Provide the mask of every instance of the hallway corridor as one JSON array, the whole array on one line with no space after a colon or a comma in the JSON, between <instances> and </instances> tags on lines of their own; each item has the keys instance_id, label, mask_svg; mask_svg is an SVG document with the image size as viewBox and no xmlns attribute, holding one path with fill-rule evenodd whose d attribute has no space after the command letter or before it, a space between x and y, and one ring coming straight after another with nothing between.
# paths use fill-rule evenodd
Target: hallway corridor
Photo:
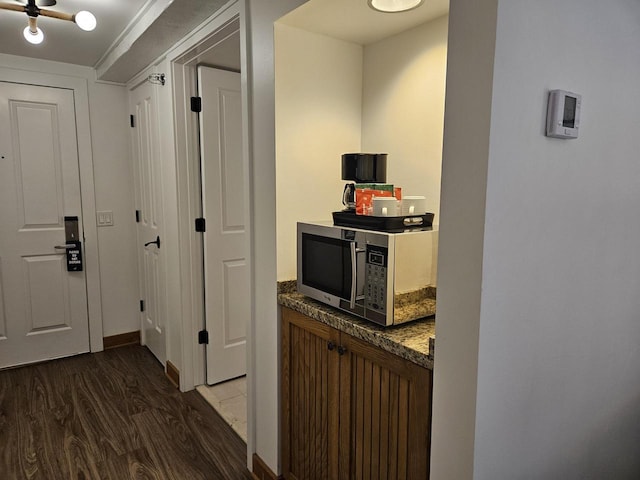
<instances>
[{"instance_id":1,"label":"hallway corridor","mask_svg":"<svg viewBox=\"0 0 640 480\"><path fill-rule=\"evenodd\" d=\"M228 480L253 478L246 468L246 445L196 391L181 393L169 383L160 365L145 347L133 346L73 357L15 369L0 371L0 477L4 480L65 480L69 479L102 480L151 479L158 480Z\"/></svg>"}]
</instances>

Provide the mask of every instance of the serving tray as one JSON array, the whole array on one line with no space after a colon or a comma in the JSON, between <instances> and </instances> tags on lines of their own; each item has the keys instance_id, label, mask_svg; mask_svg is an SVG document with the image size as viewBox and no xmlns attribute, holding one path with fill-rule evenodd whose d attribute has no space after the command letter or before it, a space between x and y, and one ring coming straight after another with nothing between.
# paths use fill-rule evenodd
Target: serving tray
<instances>
[{"instance_id":1,"label":"serving tray","mask_svg":"<svg viewBox=\"0 0 640 480\"><path fill-rule=\"evenodd\" d=\"M334 225L365 229L375 230L394 233L395 232L400 232L412 229L419 229L432 226L434 215L433 213L425 213L421 215L395 216L391 217L387 216L378 216L358 215L353 211L338 211L332 213Z\"/></svg>"}]
</instances>

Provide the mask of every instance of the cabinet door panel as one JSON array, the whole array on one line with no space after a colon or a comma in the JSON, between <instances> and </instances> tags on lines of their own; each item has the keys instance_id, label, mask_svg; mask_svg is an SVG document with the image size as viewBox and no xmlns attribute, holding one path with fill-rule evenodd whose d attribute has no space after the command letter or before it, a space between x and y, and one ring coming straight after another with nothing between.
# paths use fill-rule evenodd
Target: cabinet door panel
<instances>
[{"instance_id":1,"label":"cabinet door panel","mask_svg":"<svg viewBox=\"0 0 640 480\"><path fill-rule=\"evenodd\" d=\"M371 415L372 419L380 419L381 424L381 368L378 364L372 364L371 389L372 393L371 404ZM370 464L371 478L379 478L380 464L381 429L379 424L377 428L372 429L371 434L371 459Z\"/></svg>"},{"instance_id":2,"label":"cabinet door panel","mask_svg":"<svg viewBox=\"0 0 640 480\"><path fill-rule=\"evenodd\" d=\"M388 472L389 470L389 444L388 440L390 432L390 397L388 394L390 387L390 374L389 369L380 369L380 405L379 416L380 420L379 429L379 458L378 463L379 479L385 479L389 478Z\"/></svg>"},{"instance_id":3,"label":"cabinet door panel","mask_svg":"<svg viewBox=\"0 0 640 480\"><path fill-rule=\"evenodd\" d=\"M285 478L305 480L326 479L371 479L384 480L429 478L429 466L431 395L431 371L336 330L301 314L282 307L282 400L283 470Z\"/></svg>"},{"instance_id":4,"label":"cabinet door panel","mask_svg":"<svg viewBox=\"0 0 640 480\"><path fill-rule=\"evenodd\" d=\"M340 479L411 479L428 477L430 431L430 406L431 372L343 333L340 344L347 348L347 354L343 356L340 368L341 395L340 440Z\"/></svg>"},{"instance_id":5,"label":"cabinet door panel","mask_svg":"<svg viewBox=\"0 0 640 480\"><path fill-rule=\"evenodd\" d=\"M283 308L282 341L282 397L283 469L286 478L315 479L337 479L338 433L338 379L339 357L335 350L329 350L328 342L338 345L339 335L337 331L289 309Z\"/></svg>"}]
</instances>

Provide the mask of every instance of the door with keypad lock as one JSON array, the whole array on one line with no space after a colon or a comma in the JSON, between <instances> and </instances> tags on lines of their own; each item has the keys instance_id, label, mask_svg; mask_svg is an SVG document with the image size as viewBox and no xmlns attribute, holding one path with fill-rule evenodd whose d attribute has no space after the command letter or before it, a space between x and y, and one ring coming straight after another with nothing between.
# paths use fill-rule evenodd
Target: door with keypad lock
<instances>
[{"instance_id":1,"label":"door with keypad lock","mask_svg":"<svg viewBox=\"0 0 640 480\"><path fill-rule=\"evenodd\" d=\"M73 90L0 82L0 368L66 356L89 351L89 334L86 279L83 263L83 223Z\"/></svg>"}]
</instances>

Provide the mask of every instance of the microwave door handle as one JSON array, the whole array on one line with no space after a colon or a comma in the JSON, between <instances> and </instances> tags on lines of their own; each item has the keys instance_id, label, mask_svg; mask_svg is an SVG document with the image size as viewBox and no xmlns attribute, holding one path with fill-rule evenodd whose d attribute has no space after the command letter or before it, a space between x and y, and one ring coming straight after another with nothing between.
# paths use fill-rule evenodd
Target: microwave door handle
<instances>
[{"instance_id":1,"label":"microwave door handle","mask_svg":"<svg viewBox=\"0 0 640 480\"><path fill-rule=\"evenodd\" d=\"M351 260L352 276L351 288L350 299L350 308L353 309L355 308L357 288L357 261L356 242L351 242L350 245Z\"/></svg>"},{"instance_id":2,"label":"microwave door handle","mask_svg":"<svg viewBox=\"0 0 640 480\"><path fill-rule=\"evenodd\" d=\"M356 300L363 298L364 297L357 297L357 254L366 252L366 249L362 248L356 248L356 242L351 242L350 245L351 260L352 274L352 279L350 297L350 308L354 309L356 305Z\"/></svg>"}]
</instances>

